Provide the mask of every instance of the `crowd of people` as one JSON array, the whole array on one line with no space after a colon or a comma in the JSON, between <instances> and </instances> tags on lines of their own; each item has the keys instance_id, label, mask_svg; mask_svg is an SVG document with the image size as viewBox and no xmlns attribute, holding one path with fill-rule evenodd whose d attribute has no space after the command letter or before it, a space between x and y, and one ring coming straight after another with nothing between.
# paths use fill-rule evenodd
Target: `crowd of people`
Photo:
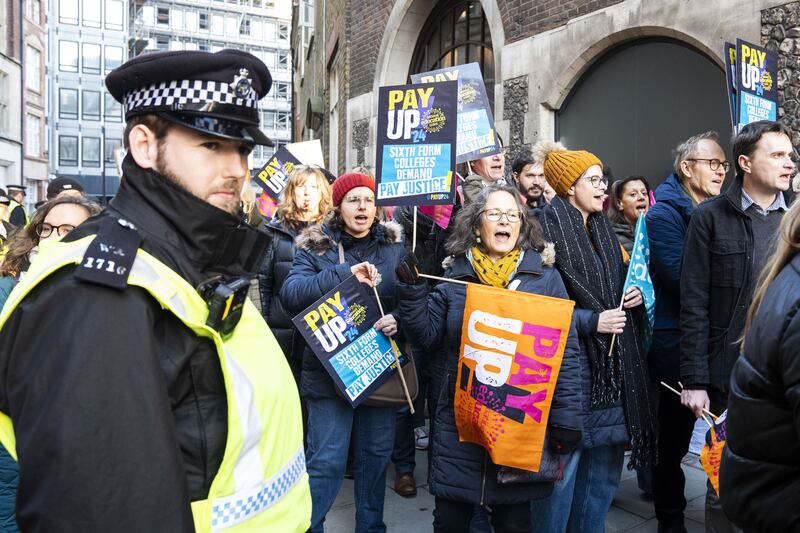
<instances>
[{"instance_id":1,"label":"crowd of people","mask_svg":"<svg viewBox=\"0 0 800 533\"><path fill-rule=\"evenodd\" d=\"M641 488L652 496L660 532L686 532L683 462L697 419L727 411L727 439L720 471L719 495L709 483L705 526L712 531L800 531L800 365L795 342L800 342L800 205L793 205L796 161L791 132L780 122L760 121L741 128L728 159L714 131L699 133L677 144L672 174L653 190L647 177L635 175L612 181L600 154L544 140L516 158L506 171L507 150L462 165L451 221L445 226L410 207L378 208L375 177L364 167L334 177L322 167L298 166L289 175L274 217L263 221L247 195L247 155L254 144L269 144L248 109L269 91L272 80L266 67L249 54L229 50L216 53L186 52L137 57L108 75L108 89L126 108L124 177L118 194L102 212L72 179L56 179L29 221L22 206L24 189L0 193L4 255L0 268L0 443L0 523L8 531L217 531L321 531L346 476L354 477L356 532L386 531L383 515L387 473L394 464L394 491L407 498L416 495L415 448L428 450L428 489L434 497L434 532L602 532L625 465L638 471ZM574 310L547 424L546 448L560 463L558 480L507 480L482 446L460 440L454 409L466 295L464 282L574 301ZM396 340L415 360L420 385L413 416L408 406L364 403L353 409L292 323L292 318L352 275L379 297L384 313L373 327ZM207 120L207 108L164 107L162 94L133 98L175 79L198 84L231 82L234 98ZM638 220L646 219L655 305L651 337L641 289L624 287ZM258 308L246 295L255 277ZM681 392L679 397L659 386L660 381Z\"/></svg>"}]
</instances>

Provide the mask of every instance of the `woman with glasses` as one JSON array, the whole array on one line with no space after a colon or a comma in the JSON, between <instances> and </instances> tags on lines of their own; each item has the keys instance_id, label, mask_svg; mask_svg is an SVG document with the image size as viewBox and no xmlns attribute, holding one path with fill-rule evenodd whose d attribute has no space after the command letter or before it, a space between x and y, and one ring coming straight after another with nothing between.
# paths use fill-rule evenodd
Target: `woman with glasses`
<instances>
[{"instance_id":1,"label":"woman with glasses","mask_svg":"<svg viewBox=\"0 0 800 533\"><path fill-rule=\"evenodd\" d=\"M553 494L546 499L535 501L532 506L538 532L604 532L604 522L620 480L626 443L631 447L630 465L636 469L654 462L656 447L655 414L648 387L649 381L639 322L644 311L642 295L637 288L622 294L626 272L619 244L603 208L607 186L601 161L593 154L586 151L568 151L560 143L544 142L534 147L534 153L544 161L545 176L558 195L543 210L540 218L546 238L555 244L556 264L570 296L576 303L573 319L579 337L582 390L583 431L579 447L571 454L564 471L564 479L557 483Z\"/></svg>"},{"instance_id":2,"label":"woman with glasses","mask_svg":"<svg viewBox=\"0 0 800 533\"><path fill-rule=\"evenodd\" d=\"M608 215L617 238L627 255L625 262L629 260L634 241L634 232L638 217L647 213L650 206L650 185L643 176L630 176L612 183Z\"/></svg>"},{"instance_id":3,"label":"woman with glasses","mask_svg":"<svg viewBox=\"0 0 800 533\"><path fill-rule=\"evenodd\" d=\"M308 227L296 240L298 250L291 270L283 285L279 295L289 313L299 313L352 275L369 287L376 287L386 314L373 326L390 337L396 335L403 325L396 308L396 279L394 270L405 253L401 227L393 222L380 222L375 200L375 179L363 173L348 173L337 178L332 187L333 212L323 225ZM312 499L311 532L322 532L325 518L338 494L345 472L351 437L354 461L356 533L386 531L383 516L386 473L394 443L396 406L384 407L361 405L354 409L336 392L334 383L316 356L306 347L303 357L300 393L307 403L308 415L306 446L306 460Z\"/></svg>"},{"instance_id":4,"label":"woman with glasses","mask_svg":"<svg viewBox=\"0 0 800 533\"><path fill-rule=\"evenodd\" d=\"M292 266L296 251L295 240L301 232L310 226L321 224L331 209L331 188L325 176L319 168L309 166L295 169L289 176L275 215L266 226L266 231L271 234L272 238L258 276L261 301L261 312L280 345L289 363L296 381L299 386L302 364L302 356L305 345L300 334L292 324L293 315L287 312L281 300L277 297Z\"/></svg>"},{"instance_id":5,"label":"woman with glasses","mask_svg":"<svg viewBox=\"0 0 800 533\"><path fill-rule=\"evenodd\" d=\"M0 268L0 308L1 308L19 279L28 269L31 261L39 248L49 242L58 241L87 219L101 211L100 206L82 197L68 196L54 199L46 203L35 212L29 224L12 235L8 242L8 246ZM18 531L16 523L16 496L18 481L18 468L16 462L0 444L0 530L8 532Z\"/></svg>"},{"instance_id":6,"label":"woman with glasses","mask_svg":"<svg viewBox=\"0 0 800 533\"><path fill-rule=\"evenodd\" d=\"M462 284L441 282L429 294L427 285L418 275L418 263L414 254L408 254L398 269L401 302L400 310L407 333L425 347L444 346L432 354L430 384L438 401L431 415L429 490L435 497L434 532L467 532L476 506L485 505L490 509L492 526L497 533L532 531L530 500L547 496L553 490L553 482L498 483L498 466L492 462L486 450L477 444L459 441L454 412L455 388L467 288ZM456 280L560 298L568 298L561 277L553 267L553 248L546 249L539 223L529 215L516 190L506 185L492 184L483 189L474 200L460 211L454 223L455 230L447 245L452 254L445 276ZM549 447L557 453L569 453L580 439L581 429L578 347L575 329L571 326L548 422Z\"/></svg>"}]
</instances>

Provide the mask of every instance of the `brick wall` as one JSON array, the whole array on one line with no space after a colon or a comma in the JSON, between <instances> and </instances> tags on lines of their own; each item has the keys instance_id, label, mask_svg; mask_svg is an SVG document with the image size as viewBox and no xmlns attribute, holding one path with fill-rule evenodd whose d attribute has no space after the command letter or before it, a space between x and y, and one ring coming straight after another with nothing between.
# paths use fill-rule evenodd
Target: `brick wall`
<instances>
[{"instance_id":1,"label":"brick wall","mask_svg":"<svg viewBox=\"0 0 800 533\"><path fill-rule=\"evenodd\" d=\"M368 92L372 90L379 50L384 32L393 4L393 0L350 0L350 12L351 24L347 26L351 29L350 44L353 53L350 64L350 97L355 97Z\"/></svg>"},{"instance_id":2,"label":"brick wall","mask_svg":"<svg viewBox=\"0 0 800 533\"><path fill-rule=\"evenodd\" d=\"M793 2L761 11L762 32L761 44L779 54L777 83L779 99L778 117L793 131L793 145L800 146L800 119L797 114L800 109L800 2Z\"/></svg>"},{"instance_id":3,"label":"brick wall","mask_svg":"<svg viewBox=\"0 0 800 533\"><path fill-rule=\"evenodd\" d=\"M498 7L501 14L507 42L514 42L566 24L569 20L607 7L619 3L624 0L547 0L543 1L519 0L498 0Z\"/></svg>"}]
</instances>

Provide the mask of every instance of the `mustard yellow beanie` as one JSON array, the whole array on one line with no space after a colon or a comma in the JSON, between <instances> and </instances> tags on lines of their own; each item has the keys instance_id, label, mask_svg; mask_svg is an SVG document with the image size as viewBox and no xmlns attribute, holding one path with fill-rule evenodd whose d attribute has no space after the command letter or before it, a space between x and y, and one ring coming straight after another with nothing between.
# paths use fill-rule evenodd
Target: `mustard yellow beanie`
<instances>
[{"instance_id":1,"label":"mustard yellow beanie","mask_svg":"<svg viewBox=\"0 0 800 533\"><path fill-rule=\"evenodd\" d=\"M534 160L543 162L545 178L560 198L566 196L568 190L588 168L594 165L599 165L602 169L603 165L597 156L585 150L572 151L567 149L560 143L549 141L541 141L533 147Z\"/></svg>"}]
</instances>

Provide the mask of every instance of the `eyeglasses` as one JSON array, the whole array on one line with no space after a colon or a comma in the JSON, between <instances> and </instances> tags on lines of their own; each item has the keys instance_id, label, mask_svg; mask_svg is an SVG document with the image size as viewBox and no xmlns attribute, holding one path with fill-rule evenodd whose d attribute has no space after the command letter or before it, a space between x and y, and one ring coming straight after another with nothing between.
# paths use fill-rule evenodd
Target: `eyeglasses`
<instances>
[{"instance_id":1,"label":"eyeglasses","mask_svg":"<svg viewBox=\"0 0 800 533\"><path fill-rule=\"evenodd\" d=\"M374 205L375 201L374 196L347 196L344 200L347 204L359 205L363 202L368 206Z\"/></svg>"},{"instance_id":2,"label":"eyeglasses","mask_svg":"<svg viewBox=\"0 0 800 533\"><path fill-rule=\"evenodd\" d=\"M583 177L590 182L594 188L600 188L601 184L607 187L608 185L608 178L604 176L600 176L594 175L596 176L587 176Z\"/></svg>"},{"instance_id":3,"label":"eyeglasses","mask_svg":"<svg viewBox=\"0 0 800 533\"><path fill-rule=\"evenodd\" d=\"M510 211L501 211L497 209L491 209L480 212L486 216L487 220L495 222L502 220L501 219L504 215L509 223L515 223L520 221L521 216L521 212L516 210Z\"/></svg>"},{"instance_id":4,"label":"eyeglasses","mask_svg":"<svg viewBox=\"0 0 800 533\"><path fill-rule=\"evenodd\" d=\"M36 235L41 238L49 238L54 230L59 237L63 237L75 229L76 226L69 224L64 224L55 226L48 223L38 223L35 228Z\"/></svg>"},{"instance_id":5,"label":"eyeglasses","mask_svg":"<svg viewBox=\"0 0 800 533\"><path fill-rule=\"evenodd\" d=\"M713 171L719 170L720 164L726 173L730 170L731 164L725 160L724 162L717 159L690 158L685 160L690 161L695 161L693 162L703 161L708 162L709 168Z\"/></svg>"}]
</instances>

